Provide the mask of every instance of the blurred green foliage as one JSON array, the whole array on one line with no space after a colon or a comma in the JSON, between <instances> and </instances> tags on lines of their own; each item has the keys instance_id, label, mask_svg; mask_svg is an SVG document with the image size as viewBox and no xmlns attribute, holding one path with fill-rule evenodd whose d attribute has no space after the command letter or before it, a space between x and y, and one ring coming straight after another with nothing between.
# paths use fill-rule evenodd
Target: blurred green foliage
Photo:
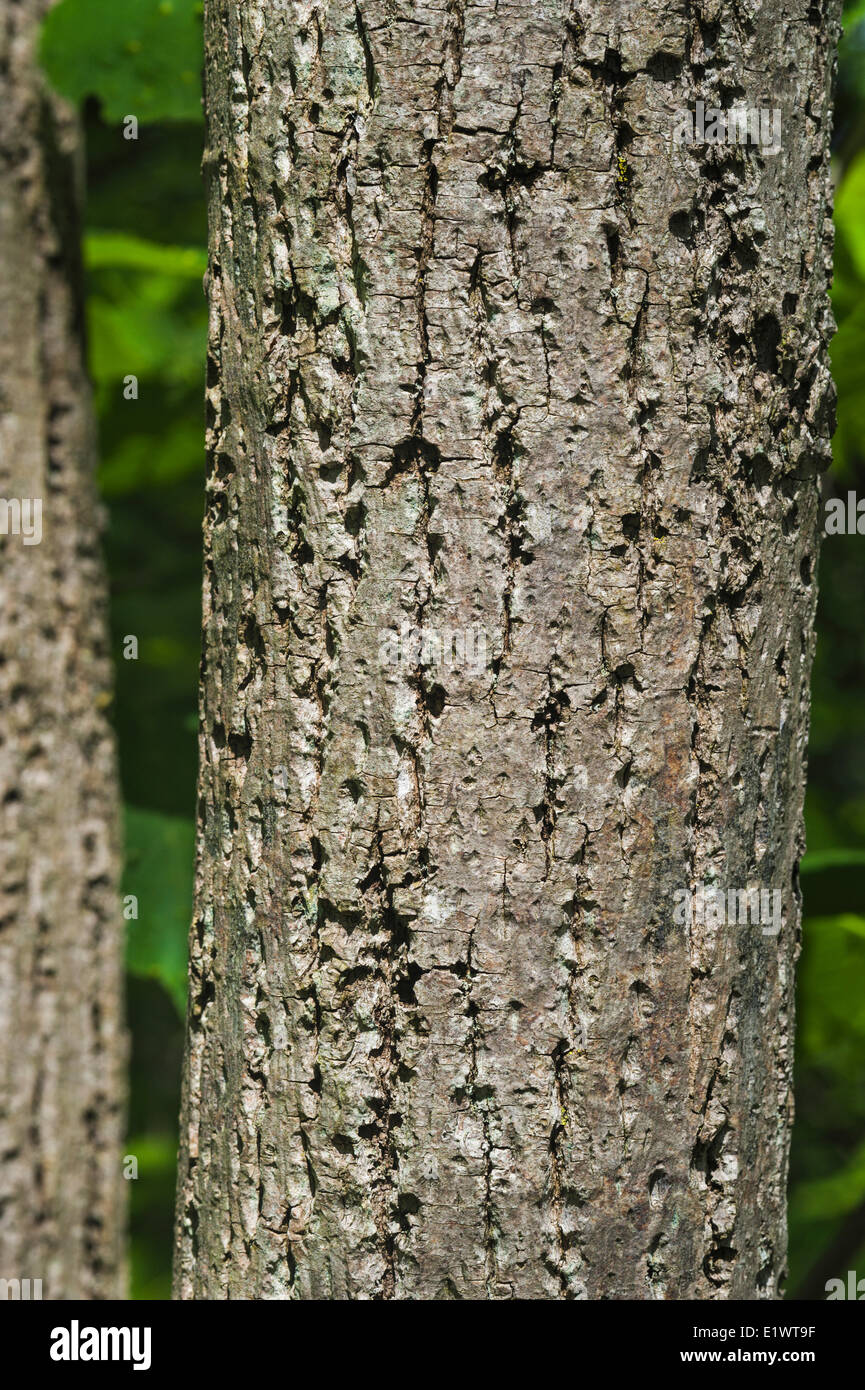
<instances>
[{"instance_id":1,"label":"blurred green foliage","mask_svg":"<svg viewBox=\"0 0 865 1390\"><path fill-rule=\"evenodd\" d=\"M136 896L139 915L130 929L127 953L127 967L134 974L160 982L173 1000L180 1017L185 1013L187 952L186 939L189 924L194 846L194 826L191 820L127 806L126 815L127 859L123 894Z\"/></svg>"},{"instance_id":2,"label":"blurred green foliage","mask_svg":"<svg viewBox=\"0 0 865 1390\"><path fill-rule=\"evenodd\" d=\"M99 98L106 122L121 121L132 114L141 122L166 121L192 121L201 118L201 18L203 7L199 0L64 0L48 13L43 28L41 54L43 65L57 90L74 102L91 96Z\"/></svg>"},{"instance_id":3,"label":"blurred green foliage","mask_svg":"<svg viewBox=\"0 0 865 1390\"><path fill-rule=\"evenodd\" d=\"M58 90L86 103L89 191L86 255L90 352L102 438L101 484L111 512L107 543L117 675L117 723L127 815L126 892L139 898L139 919L129 924L129 1014L133 1045L129 1152L140 1160L132 1195L133 1296L168 1297L187 929L191 910L203 468L203 406L206 312L201 280L205 267L205 211L199 175L202 139L200 123L201 5L184 0L60 0L44 24L43 60ZM823 550L807 810L809 853L801 867L806 916L799 984L797 1112L792 1161L790 1222L791 1292L794 1297L826 1254L865 1276L865 1244L853 1216L865 1200L865 708L865 537L832 537ZM865 490L865 0L847 6L839 75L835 147L837 251L833 298L839 329L831 354L839 392L839 425L829 491ZM123 641L129 634L139 638L138 661L123 660ZM140 138L126 141L120 122L137 115ZM138 399L124 398L129 376L138 377Z\"/></svg>"}]
</instances>

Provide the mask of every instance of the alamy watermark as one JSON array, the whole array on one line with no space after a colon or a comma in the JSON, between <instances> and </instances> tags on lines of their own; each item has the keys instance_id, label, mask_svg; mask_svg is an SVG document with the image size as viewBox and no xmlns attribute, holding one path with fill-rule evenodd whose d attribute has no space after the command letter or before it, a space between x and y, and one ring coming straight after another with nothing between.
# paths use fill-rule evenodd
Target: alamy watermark
<instances>
[{"instance_id":1,"label":"alamy watermark","mask_svg":"<svg viewBox=\"0 0 865 1390\"><path fill-rule=\"evenodd\" d=\"M383 665L413 670L419 667L432 670L463 669L472 674L479 674L487 668L487 646L485 633L476 627L453 629L414 628L406 620L399 629L383 629L379 636L379 661Z\"/></svg>"},{"instance_id":2,"label":"alamy watermark","mask_svg":"<svg viewBox=\"0 0 865 1390\"><path fill-rule=\"evenodd\" d=\"M843 1300L858 1301L865 1301L865 1278L859 1279L856 1271L850 1270L847 1274L846 1284L841 1278L830 1279L825 1285L827 1296L827 1301Z\"/></svg>"},{"instance_id":3,"label":"alamy watermark","mask_svg":"<svg viewBox=\"0 0 865 1390\"><path fill-rule=\"evenodd\" d=\"M738 105L728 110L708 106L700 99L693 110L680 110L676 115L673 133L673 144L694 146L709 145L750 145L759 147L763 154L772 155L780 153L782 134L782 113L780 108L755 108Z\"/></svg>"},{"instance_id":4,"label":"alamy watermark","mask_svg":"<svg viewBox=\"0 0 865 1390\"><path fill-rule=\"evenodd\" d=\"M8 535L21 536L24 545L36 545L42 541L42 499L14 498L0 500L0 535Z\"/></svg>"},{"instance_id":5,"label":"alamy watermark","mask_svg":"<svg viewBox=\"0 0 865 1390\"><path fill-rule=\"evenodd\" d=\"M781 889L739 888L723 889L719 887L699 885L694 893L685 889L675 892L674 921L676 925L737 926L759 926L764 936L777 936L782 925L782 893Z\"/></svg>"},{"instance_id":6,"label":"alamy watermark","mask_svg":"<svg viewBox=\"0 0 865 1390\"><path fill-rule=\"evenodd\" d=\"M42 1301L42 1279L21 1279L15 1278L13 1279L0 1279L0 1301Z\"/></svg>"},{"instance_id":7,"label":"alamy watermark","mask_svg":"<svg viewBox=\"0 0 865 1390\"><path fill-rule=\"evenodd\" d=\"M849 491L845 500L838 497L827 498L825 502L825 517L824 536L843 535L865 535L865 498L859 500L855 491Z\"/></svg>"},{"instance_id":8,"label":"alamy watermark","mask_svg":"<svg viewBox=\"0 0 865 1390\"><path fill-rule=\"evenodd\" d=\"M96 1362L131 1362L134 1371L150 1369L151 1362L152 1329L148 1327L105 1327L83 1326L74 1318L69 1326L57 1326L51 1331L50 1359L59 1362L91 1361Z\"/></svg>"}]
</instances>

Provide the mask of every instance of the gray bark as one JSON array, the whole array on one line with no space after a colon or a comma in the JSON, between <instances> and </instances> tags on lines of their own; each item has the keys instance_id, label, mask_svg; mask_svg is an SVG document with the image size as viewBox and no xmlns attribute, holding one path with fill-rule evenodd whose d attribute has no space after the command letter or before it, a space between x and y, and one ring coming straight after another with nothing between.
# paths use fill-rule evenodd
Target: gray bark
<instances>
[{"instance_id":1,"label":"gray bark","mask_svg":"<svg viewBox=\"0 0 865 1390\"><path fill-rule=\"evenodd\" d=\"M206 11L211 326L199 842L178 1208L175 1290L180 1298L775 1298L786 1267L785 1188L790 1129L794 967L801 925L798 883L818 529L818 480L830 433L828 133L839 4L568 0L402 5L389 0L209 0ZM782 110L782 149L674 144L677 115L700 101ZM675 894L704 885L782 890L781 930L676 922ZM487 664L437 661L433 647L399 667L380 657L380 634L406 623L428 635L476 630L487 638Z\"/></svg>"},{"instance_id":2,"label":"gray bark","mask_svg":"<svg viewBox=\"0 0 865 1390\"><path fill-rule=\"evenodd\" d=\"M94 484L95 438L83 353L78 211L79 140L76 121L46 92L36 61L36 39L45 0L1 0L0 25L0 499L42 502L42 538L38 545L11 531L0 537L0 915L0 1278L42 1280L43 1299L120 1297L122 1289L122 1149L126 1047L122 1016L122 928L118 899L119 851L118 793L114 743L105 712L111 697L105 586L98 541L99 513Z\"/></svg>"}]
</instances>

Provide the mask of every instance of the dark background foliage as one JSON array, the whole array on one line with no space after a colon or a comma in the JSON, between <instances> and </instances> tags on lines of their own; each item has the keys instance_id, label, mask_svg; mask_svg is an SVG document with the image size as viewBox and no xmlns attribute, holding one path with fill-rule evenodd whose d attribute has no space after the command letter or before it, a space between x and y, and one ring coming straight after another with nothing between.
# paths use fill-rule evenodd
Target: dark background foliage
<instances>
[{"instance_id":1,"label":"dark background foliage","mask_svg":"<svg viewBox=\"0 0 865 1390\"><path fill-rule=\"evenodd\" d=\"M55 86L84 109L88 159L86 262L91 365L101 430L101 487L110 513L106 545L111 580L113 641L117 665L116 719L126 813L127 852L126 893L138 896L139 912L128 933L128 1004L132 1041L132 1095L127 1152L137 1158L139 1177L132 1184L132 1296L143 1300L168 1297L187 930L191 912L203 487L206 225L201 178L201 4L188 0L61 0L44 25L43 62ZM807 913L800 975L795 1128L791 1180L789 1293L794 1297L823 1298L826 1279L865 1269L865 616L865 536L834 536L823 544L807 813L809 849L801 873ZM832 348L839 393L839 423L827 494L865 491L865 0L847 6L840 62L835 143L837 256L833 297L839 330ZM138 659L124 659L130 635L138 639ZM128 377L138 377L138 398L129 400ZM128 139L130 115L138 119L137 139Z\"/></svg>"}]
</instances>

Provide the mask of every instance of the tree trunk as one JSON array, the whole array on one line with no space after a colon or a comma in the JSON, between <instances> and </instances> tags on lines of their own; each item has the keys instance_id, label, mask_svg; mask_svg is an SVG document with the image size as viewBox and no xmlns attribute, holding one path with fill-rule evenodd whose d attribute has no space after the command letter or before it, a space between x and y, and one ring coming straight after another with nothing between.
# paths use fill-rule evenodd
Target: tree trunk
<instances>
[{"instance_id":1,"label":"tree trunk","mask_svg":"<svg viewBox=\"0 0 865 1390\"><path fill-rule=\"evenodd\" d=\"M785 1269L785 1186L791 1118L792 1015L820 474L828 459L829 111L839 4L786 0L760 7L647 0L399 7L376 0L210 0L206 8L211 334L199 844L179 1196L175 1291L180 1298L775 1298ZM781 108L781 149L675 137L699 99L708 107ZM782 925L716 925L678 910L701 887L782 891Z\"/></svg>"},{"instance_id":2,"label":"tree trunk","mask_svg":"<svg viewBox=\"0 0 865 1390\"><path fill-rule=\"evenodd\" d=\"M79 141L76 121L45 91L36 58L38 24L49 5L43 0L1 0L0 9L0 317L0 508L4 517L0 587L0 991L0 1278L42 1280L43 1299L118 1298L122 1290L122 1156L125 1038L122 1020L122 928L118 901L119 823L114 741L105 715L111 692L105 587L98 540L98 505L94 487L95 437L83 354L78 212Z\"/></svg>"}]
</instances>

